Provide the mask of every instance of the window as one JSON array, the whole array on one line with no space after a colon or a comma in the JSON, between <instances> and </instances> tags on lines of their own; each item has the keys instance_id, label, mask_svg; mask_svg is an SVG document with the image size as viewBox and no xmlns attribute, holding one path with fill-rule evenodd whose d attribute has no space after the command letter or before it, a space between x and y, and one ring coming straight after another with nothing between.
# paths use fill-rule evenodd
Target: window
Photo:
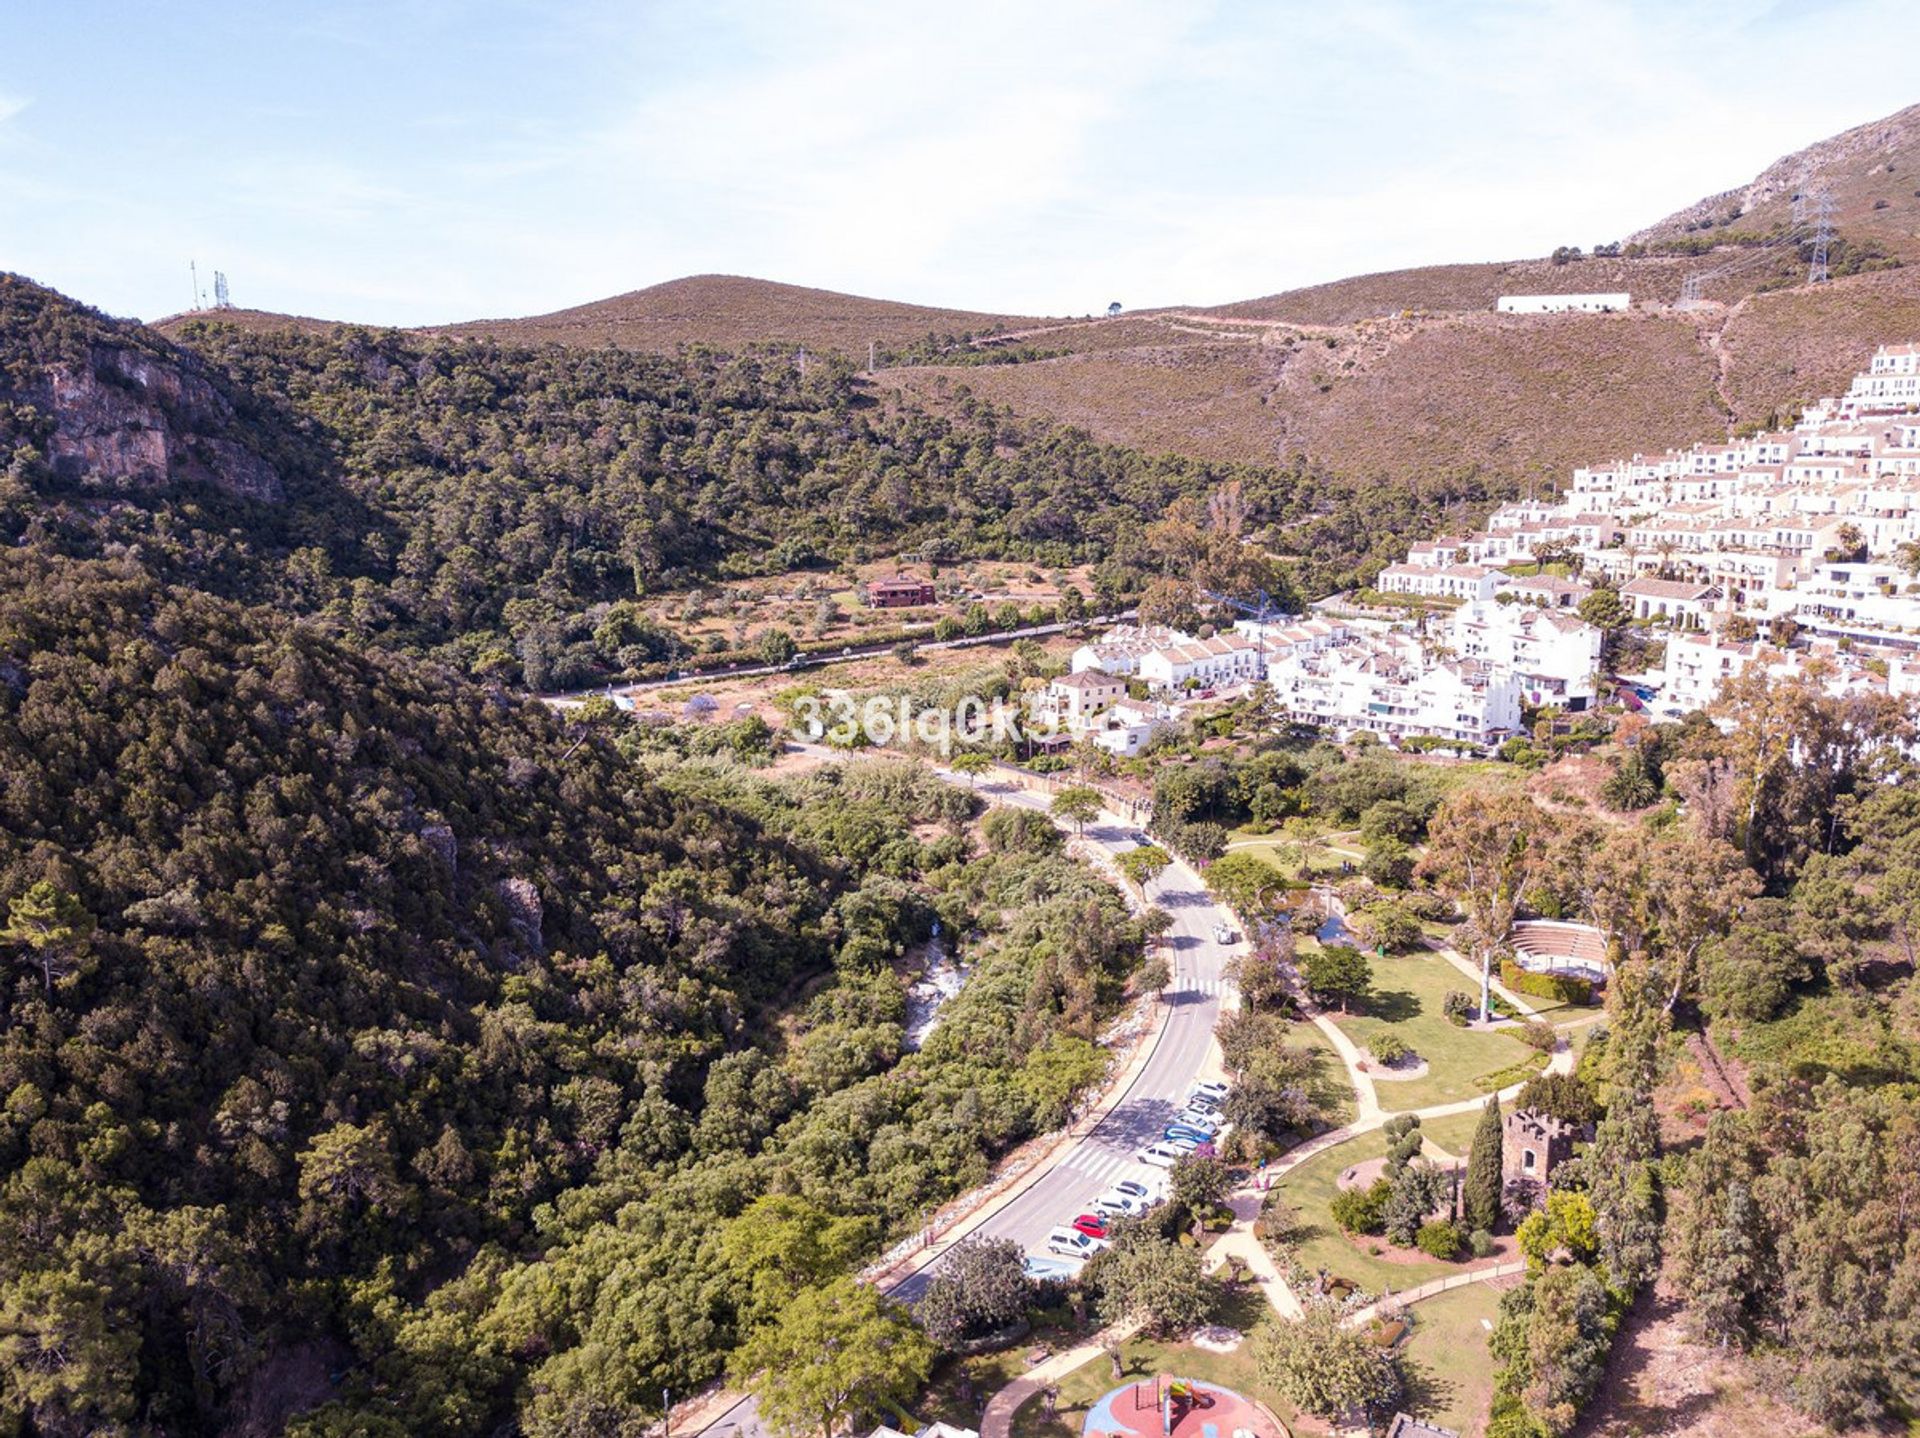
<instances>
[{"instance_id":1,"label":"window","mask_svg":"<svg viewBox=\"0 0 1920 1438\"><path fill-rule=\"evenodd\" d=\"M1530 1172L1536 1168L1536 1151L1529 1148L1523 1151L1523 1170Z\"/></svg>"}]
</instances>

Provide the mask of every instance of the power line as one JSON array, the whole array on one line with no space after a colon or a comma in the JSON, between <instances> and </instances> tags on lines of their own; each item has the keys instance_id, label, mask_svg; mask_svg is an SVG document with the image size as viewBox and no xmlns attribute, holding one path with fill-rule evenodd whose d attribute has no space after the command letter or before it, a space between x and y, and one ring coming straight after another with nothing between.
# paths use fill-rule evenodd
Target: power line
<instances>
[{"instance_id":1,"label":"power line","mask_svg":"<svg viewBox=\"0 0 1920 1438\"><path fill-rule=\"evenodd\" d=\"M1758 245L1748 248L1732 259L1684 277L1677 305L1681 310L1695 308L1704 302L1704 285L1754 268L1773 259L1784 246L1792 245L1796 247L1807 240L1807 223L1801 211L1800 197L1796 196L1792 223L1788 228Z\"/></svg>"},{"instance_id":2,"label":"power line","mask_svg":"<svg viewBox=\"0 0 1920 1438\"><path fill-rule=\"evenodd\" d=\"M1830 188L1822 184L1814 193L1812 199L1815 220L1814 247L1808 277L1808 285L1827 282L1830 278L1829 265L1829 247L1834 236L1832 220L1835 208Z\"/></svg>"}]
</instances>

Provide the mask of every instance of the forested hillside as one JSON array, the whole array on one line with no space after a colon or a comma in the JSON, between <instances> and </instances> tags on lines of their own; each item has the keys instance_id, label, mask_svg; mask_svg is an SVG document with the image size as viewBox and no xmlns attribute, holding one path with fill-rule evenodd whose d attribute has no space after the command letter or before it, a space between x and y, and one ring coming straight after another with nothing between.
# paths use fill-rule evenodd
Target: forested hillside
<instances>
[{"instance_id":1,"label":"forested hillside","mask_svg":"<svg viewBox=\"0 0 1920 1438\"><path fill-rule=\"evenodd\" d=\"M603 738L416 662L343 647L302 626L158 583L129 564L76 563L17 551L0 557L0 883L9 903L0 1020L0 1410L43 1434L273 1432L287 1415L331 1401L301 1432L487 1432L516 1411L530 1433L581 1432L578 1405L641 1414L665 1386L713 1377L771 1292L840 1272L915 1214L983 1175L991 1155L1056 1117L1103 1062L1088 1040L1138 951L1139 933L1105 885L1047 852L976 854L961 830L974 802L905 766L875 763L778 787L694 764L657 779ZM925 1051L901 1062L903 988L889 967L938 912L982 974ZM729 1247L730 1219L773 1192L796 1228L823 1235L811 1261Z\"/></svg>"},{"instance_id":2,"label":"forested hillside","mask_svg":"<svg viewBox=\"0 0 1920 1438\"><path fill-rule=\"evenodd\" d=\"M1056 567L1091 562L1104 602L1121 601L1166 567L1142 535L1177 502L1239 485L1238 521L1249 535L1271 525L1292 554L1299 586L1321 593L1449 518L1510 491L1468 469L1404 485L1350 483L1302 460L1281 468L1202 463L1099 444L1077 431L962 400L941 416L867 386L847 362L691 349L672 357L341 329L330 334L258 333L213 323L186 326L184 351L139 326L111 321L17 278L0 282L0 535L78 556L133 552L165 577L324 618L334 633L439 657L474 675L543 687L585 684L674 656L679 640L631 607L648 596L718 579L860 560L930 544L948 557L1019 558ZM1248 550L1243 578L1289 583Z\"/></svg>"}]
</instances>

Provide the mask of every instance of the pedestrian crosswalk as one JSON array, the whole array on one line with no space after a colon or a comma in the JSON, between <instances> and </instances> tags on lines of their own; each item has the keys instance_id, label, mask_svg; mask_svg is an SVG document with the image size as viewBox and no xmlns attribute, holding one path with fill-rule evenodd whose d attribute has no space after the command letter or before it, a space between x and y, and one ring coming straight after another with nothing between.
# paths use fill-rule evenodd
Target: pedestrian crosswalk
<instances>
[{"instance_id":1,"label":"pedestrian crosswalk","mask_svg":"<svg viewBox=\"0 0 1920 1438\"><path fill-rule=\"evenodd\" d=\"M1062 1162L1063 1166L1101 1180L1115 1180L1125 1177L1141 1177L1152 1172L1147 1166L1137 1161L1131 1152L1118 1150L1102 1142L1090 1140L1080 1144L1068 1154Z\"/></svg>"},{"instance_id":2,"label":"pedestrian crosswalk","mask_svg":"<svg viewBox=\"0 0 1920 1438\"><path fill-rule=\"evenodd\" d=\"M1223 994L1228 987L1226 979L1212 978L1203 979L1184 975L1177 977L1170 983L1166 992L1171 993L1193 993L1208 997L1217 997Z\"/></svg>"}]
</instances>

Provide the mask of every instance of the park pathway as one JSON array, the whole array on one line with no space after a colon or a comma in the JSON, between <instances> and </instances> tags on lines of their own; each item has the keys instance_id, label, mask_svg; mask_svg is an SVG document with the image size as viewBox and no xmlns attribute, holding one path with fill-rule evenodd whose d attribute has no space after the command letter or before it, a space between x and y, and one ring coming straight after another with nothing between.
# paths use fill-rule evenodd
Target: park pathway
<instances>
[{"instance_id":1,"label":"park pathway","mask_svg":"<svg viewBox=\"0 0 1920 1438\"><path fill-rule=\"evenodd\" d=\"M1384 1311L1404 1307L1433 1296L1473 1284L1524 1274L1527 1268L1526 1259L1511 1261L1441 1277L1400 1293L1389 1292L1374 1302L1356 1310L1343 1319L1345 1326L1359 1328Z\"/></svg>"}]
</instances>

